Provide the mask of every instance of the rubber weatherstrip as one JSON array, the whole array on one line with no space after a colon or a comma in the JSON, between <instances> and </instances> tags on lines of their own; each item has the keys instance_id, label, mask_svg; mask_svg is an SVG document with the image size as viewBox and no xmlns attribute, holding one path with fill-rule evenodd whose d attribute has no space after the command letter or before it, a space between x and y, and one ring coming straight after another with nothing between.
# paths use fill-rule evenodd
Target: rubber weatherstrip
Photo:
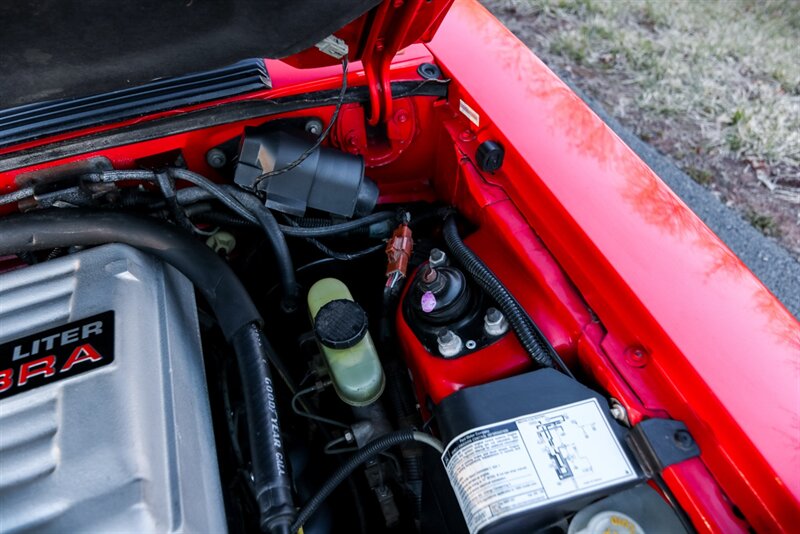
<instances>
[{"instance_id":1,"label":"rubber weatherstrip","mask_svg":"<svg viewBox=\"0 0 800 534\"><path fill-rule=\"evenodd\" d=\"M134 124L111 130L65 140L12 153L5 157L0 156L0 172L7 171L139 142L147 141L170 135L183 133L217 125L270 116L288 112L335 104L340 91L336 89L270 100L248 100L212 106L174 116L170 116ZM423 80L391 83L393 98L417 96L447 97L447 80ZM347 89L343 103L356 103L369 101L368 87L361 86Z\"/></svg>"},{"instance_id":2,"label":"rubber weatherstrip","mask_svg":"<svg viewBox=\"0 0 800 534\"><path fill-rule=\"evenodd\" d=\"M41 102L0 110L0 148L100 124L110 124L163 111L232 97L271 88L271 83L263 60L249 59L217 69L188 75L160 79L140 85L90 96Z\"/></svg>"}]
</instances>

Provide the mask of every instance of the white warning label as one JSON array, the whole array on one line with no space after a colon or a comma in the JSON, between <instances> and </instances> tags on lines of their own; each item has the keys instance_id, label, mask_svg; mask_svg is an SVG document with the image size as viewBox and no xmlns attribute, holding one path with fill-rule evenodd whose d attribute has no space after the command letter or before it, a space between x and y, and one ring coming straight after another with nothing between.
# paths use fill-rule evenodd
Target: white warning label
<instances>
[{"instance_id":1,"label":"white warning label","mask_svg":"<svg viewBox=\"0 0 800 534\"><path fill-rule=\"evenodd\" d=\"M475 110L464 101L459 99L459 111L469 119L475 126L479 126L480 120L480 116L476 110Z\"/></svg>"},{"instance_id":2,"label":"white warning label","mask_svg":"<svg viewBox=\"0 0 800 534\"><path fill-rule=\"evenodd\" d=\"M596 398L583 401L470 430L453 439L441 457L471 534L503 517L571 498L636 479L637 475L613 432Z\"/></svg>"}]
</instances>

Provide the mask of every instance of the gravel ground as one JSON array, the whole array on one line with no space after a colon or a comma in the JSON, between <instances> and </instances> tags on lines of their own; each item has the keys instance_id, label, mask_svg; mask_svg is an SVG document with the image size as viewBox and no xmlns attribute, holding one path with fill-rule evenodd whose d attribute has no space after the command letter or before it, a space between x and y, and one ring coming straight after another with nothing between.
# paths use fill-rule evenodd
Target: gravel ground
<instances>
[{"instance_id":1,"label":"gravel ground","mask_svg":"<svg viewBox=\"0 0 800 534\"><path fill-rule=\"evenodd\" d=\"M767 149L763 140L758 139L759 124L745 128L738 118L739 125L719 123L719 135L728 136L730 131L743 132L741 152L734 154L727 145L714 146L708 142L710 134L701 132L705 119L700 111L695 115L684 113L678 118L660 114L639 102L646 89L632 81L623 89L612 90L612 84L620 81L605 69L578 68L576 58L565 57L562 47L553 47L552 42L567 42L560 38L543 36L542 32L561 32L563 23L553 24L553 20L571 19L588 8L592 13L598 3L611 10L605 0L482 0L485 5L541 57L617 132L750 268L796 317L800 317L800 249L800 98L792 95L778 104L766 97L749 107L747 113L763 123L771 110L758 115L758 108L780 105L789 107L790 134L798 136L796 148L790 135L787 141ZM684 153L676 153L676 139L680 139L681 148L699 143L705 148L688 156ZM655 4L649 1L615 0L613 6L634 4L638 9ZM626 96L637 103L621 114L618 104ZM672 105L692 106L701 101L677 97ZM797 92L800 96L800 63L795 60ZM800 37L800 4L796 3L797 9L795 24ZM765 4L777 9L788 2L777 0ZM663 133L654 141L647 130L657 130ZM745 5L746 0L735 0L724 5ZM773 129L787 127L786 121L772 124ZM612 24L624 24L624 17L618 17ZM678 125L688 130L691 135L683 135ZM758 160L760 168L753 167L752 162ZM672 4L664 0L654 5ZM793 73L793 65L788 65L788 72ZM648 98L668 98L656 95Z\"/></svg>"}]
</instances>

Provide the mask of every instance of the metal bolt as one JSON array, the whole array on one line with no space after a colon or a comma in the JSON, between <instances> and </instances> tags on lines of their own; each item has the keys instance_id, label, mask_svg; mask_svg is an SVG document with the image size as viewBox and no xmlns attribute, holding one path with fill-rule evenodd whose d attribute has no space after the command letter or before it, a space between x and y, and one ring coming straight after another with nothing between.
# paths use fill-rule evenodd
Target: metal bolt
<instances>
[{"instance_id":1,"label":"metal bolt","mask_svg":"<svg viewBox=\"0 0 800 534\"><path fill-rule=\"evenodd\" d=\"M643 367L647 365L649 357L648 353L640 346L633 346L628 348L625 352L625 356L626 362L630 365L634 367Z\"/></svg>"},{"instance_id":2,"label":"metal bolt","mask_svg":"<svg viewBox=\"0 0 800 534\"><path fill-rule=\"evenodd\" d=\"M437 338L437 342L440 354L444 357L447 358L453 357L459 354L463 348L463 344L461 338L451 330L447 329L443 329L439 331Z\"/></svg>"},{"instance_id":3,"label":"metal bolt","mask_svg":"<svg viewBox=\"0 0 800 534\"><path fill-rule=\"evenodd\" d=\"M502 313L495 308L489 308L484 318L484 330L488 336L499 336L504 334L508 331L509 327L508 321Z\"/></svg>"},{"instance_id":4,"label":"metal bolt","mask_svg":"<svg viewBox=\"0 0 800 534\"><path fill-rule=\"evenodd\" d=\"M692 448L694 444L694 440L687 430L677 430L673 435L673 439L676 446L680 449L684 450L688 450Z\"/></svg>"},{"instance_id":5,"label":"metal bolt","mask_svg":"<svg viewBox=\"0 0 800 534\"><path fill-rule=\"evenodd\" d=\"M473 141L475 138L475 134L469 129L464 129L459 135L460 140L467 142Z\"/></svg>"},{"instance_id":6,"label":"metal bolt","mask_svg":"<svg viewBox=\"0 0 800 534\"><path fill-rule=\"evenodd\" d=\"M395 120L399 123L403 123L407 122L408 118L408 113L404 110L398 110L396 114L395 115Z\"/></svg>"},{"instance_id":7,"label":"metal bolt","mask_svg":"<svg viewBox=\"0 0 800 534\"><path fill-rule=\"evenodd\" d=\"M218 169L224 167L227 162L227 157L223 151L217 148L212 148L207 152L206 156L206 160L209 166L213 168Z\"/></svg>"},{"instance_id":8,"label":"metal bolt","mask_svg":"<svg viewBox=\"0 0 800 534\"><path fill-rule=\"evenodd\" d=\"M444 251L437 248L431 250L429 257L429 267L433 268L437 268L446 265L448 260L447 256Z\"/></svg>"},{"instance_id":9,"label":"metal bolt","mask_svg":"<svg viewBox=\"0 0 800 534\"><path fill-rule=\"evenodd\" d=\"M613 418L619 422L624 424L628 427L629 423L626 409L616 399L612 398L610 400L611 407L610 408L610 413Z\"/></svg>"},{"instance_id":10,"label":"metal bolt","mask_svg":"<svg viewBox=\"0 0 800 534\"><path fill-rule=\"evenodd\" d=\"M316 119L311 119L306 122L305 127L305 131L313 135L320 135L323 130L323 124L320 120Z\"/></svg>"},{"instance_id":11,"label":"metal bolt","mask_svg":"<svg viewBox=\"0 0 800 534\"><path fill-rule=\"evenodd\" d=\"M465 346L468 350L472 350L476 348L477 344L474 340L469 340L465 343Z\"/></svg>"}]
</instances>

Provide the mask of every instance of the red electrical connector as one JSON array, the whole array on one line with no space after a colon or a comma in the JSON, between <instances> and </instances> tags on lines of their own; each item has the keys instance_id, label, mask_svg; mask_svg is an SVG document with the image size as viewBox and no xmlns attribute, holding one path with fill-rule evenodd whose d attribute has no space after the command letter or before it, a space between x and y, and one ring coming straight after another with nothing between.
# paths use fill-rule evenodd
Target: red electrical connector
<instances>
[{"instance_id":1,"label":"red electrical connector","mask_svg":"<svg viewBox=\"0 0 800 534\"><path fill-rule=\"evenodd\" d=\"M396 228L388 242L385 250L387 255L388 261L386 273L387 281L386 287L390 288L396 285L398 281L405 278L407 274L408 265L413 248L412 232L405 220L401 225Z\"/></svg>"}]
</instances>

